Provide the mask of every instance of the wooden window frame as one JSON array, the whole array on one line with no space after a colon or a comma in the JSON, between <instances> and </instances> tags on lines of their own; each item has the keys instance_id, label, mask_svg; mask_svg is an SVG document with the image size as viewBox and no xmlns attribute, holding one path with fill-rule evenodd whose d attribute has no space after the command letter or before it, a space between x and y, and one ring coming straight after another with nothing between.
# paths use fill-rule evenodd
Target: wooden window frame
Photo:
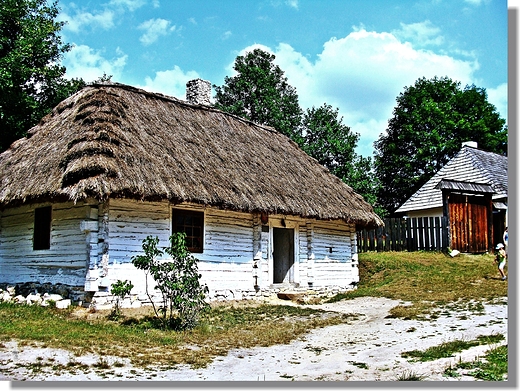
<instances>
[{"instance_id":1,"label":"wooden window frame","mask_svg":"<svg viewBox=\"0 0 520 391\"><path fill-rule=\"evenodd\" d=\"M34 213L34 219L33 242L33 250L46 250L50 249L51 239L52 217L52 206L46 206L44 207L35 208Z\"/></svg>"},{"instance_id":2,"label":"wooden window frame","mask_svg":"<svg viewBox=\"0 0 520 391\"><path fill-rule=\"evenodd\" d=\"M204 211L197 211L172 208L172 233L181 232L186 232L186 244L189 251L193 253L203 253L204 247Z\"/></svg>"}]
</instances>

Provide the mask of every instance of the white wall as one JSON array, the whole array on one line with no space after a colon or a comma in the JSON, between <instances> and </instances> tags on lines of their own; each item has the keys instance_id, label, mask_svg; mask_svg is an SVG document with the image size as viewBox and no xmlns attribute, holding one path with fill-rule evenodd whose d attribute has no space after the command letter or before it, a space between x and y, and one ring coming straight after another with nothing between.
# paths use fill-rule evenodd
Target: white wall
<instances>
[{"instance_id":1,"label":"white wall","mask_svg":"<svg viewBox=\"0 0 520 391\"><path fill-rule=\"evenodd\" d=\"M52 205L51 240L50 249L44 250L33 250L34 212L35 208L47 206L51 204L34 204L13 208L9 208L1 212L0 233L0 282L6 283L29 282L51 283L53 284L60 283L73 286L83 286L87 261L88 245L85 235L80 228L81 222L89 216L91 208L88 202L75 204L71 203Z\"/></svg>"},{"instance_id":2,"label":"white wall","mask_svg":"<svg viewBox=\"0 0 520 391\"><path fill-rule=\"evenodd\" d=\"M199 271L202 275L202 282L208 285L211 297L241 298L242 292L254 292L255 281L253 270L255 259L258 264L257 283L263 291L272 288L273 277L272 232L274 227L286 226L294 229L295 234L293 283L301 287L317 287L336 286L346 288L354 281L358 281L357 257L355 253L355 227L340 221L330 222L302 219L298 217L276 215L270 216L268 224L263 228L258 214L224 211L213 208L187 204L174 206L168 202L144 202L121 199L110 199L107 203L98 205L96 202L53 204L51 240L51 250L32 251L32 240L34 217L34 209L45 204L26 206L5 210L1 215L0 252L0 274L5 282L11 283L32 281L58 283L79 286L85 285L88 290L108 290L116 280L131 280L135 287L132 293L138 293L142 296L145 290L145 273L132 266L131 257L143 254L142 241L149 235L160 237L159 247L168 247L171 233L171 210L175 207L204 211L205 216L204 237L204 252L192 254L199 260ZM149 281L149 289L154 287L153 281Z\"/></svg>"},{"instance_id":3,"label":"white wall","mask_svg":"<svg viewBox=\"0 0 520 391\"><path fill-rule=\"evenodd\" d=\"M414 211L409 211L406 213L407 217L411 218L428 217L442 217L443 215L443 211L442 207L438 207L440 208L422 209L424 210Z\"/></svg>"}]
</instances>

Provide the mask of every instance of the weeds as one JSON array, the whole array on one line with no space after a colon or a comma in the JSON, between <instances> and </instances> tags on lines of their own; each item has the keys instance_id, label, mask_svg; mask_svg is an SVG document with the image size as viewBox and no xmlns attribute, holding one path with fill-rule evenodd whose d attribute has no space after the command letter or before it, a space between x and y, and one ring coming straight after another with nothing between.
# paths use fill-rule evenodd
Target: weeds
<instances>
[{"instance_id":1,"label":"weeds","mask_svg":"<svg viewBox=\"0 0 520 391\"><path fill-rule=\"evenodd\" d=\"M440 345L431 347L423 351L415 350L400 353L402 357L416 359L423 362L436 360L442 358L452 357L453 354L470 348L474 346L491 344L500 342L504 339L504 335L498 334L497 335L483 336L479 336L474 340L469 341L457 340L443 343Z\"/></svg>"},{"instance_id":2,"label":"weeds","mask_svg":"<svg viewBox=\"0 0 520 391\"><path fill-rule=\"evenodd\" d=\"M396 380L399 381L421 381L425 379L426 377L423 375L418 374L412 371L408 371L398 376Z\"/></svg>"}]
</instances>

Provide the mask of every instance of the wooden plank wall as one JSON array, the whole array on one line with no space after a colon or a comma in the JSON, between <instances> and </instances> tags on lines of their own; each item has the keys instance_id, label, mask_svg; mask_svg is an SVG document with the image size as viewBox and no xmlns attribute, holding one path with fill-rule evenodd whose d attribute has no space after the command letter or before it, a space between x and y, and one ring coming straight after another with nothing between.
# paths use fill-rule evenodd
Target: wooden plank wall
<instances>
[{"instance_id":1,"label":"wooden plank wall","mask_svg":"<svg viewBox=\"0 0 520 391\"><path fill-rule=\"evenodd\" d=\"M91 206L87 203L64 203L57 205L53 205L51 228L51 245L49 250L33 250L34 209L49 204L36 204L7 209L1 212L0 255L0 279L5 283L28 282L38 282L61 283L74 286L83 286L87 262L88 244L84 233L80 229L81 222L89 216Z\"/></svg>"},{"instance_id":2,"label":"wooden plank wall","mask_svg":"<svg viewBox=\"0 0 520 391\"><path fill-rule=\"evenodd\" d=\"M354 226L350 226L346 224L335 224L331 223L330 225L315 225L313 234L312 249L314 256L314 282L313 286L317 287L332 286L348 287L353 282L358 280L358 273L357 264L352 257L352 249L355 245L356 235Z\"/></svg>"},{"instance_id":3,"label":"wooden plank wall","mask_svg":"<svg viewBox=\"0 0 520 391\"><path fill-rule=\"evenodd\" d=\"M100 288L109 288L111 284L119 279L130 279L136 286L135 290L144 291L144 272L133 267L131 260L133 256L143 254L142 242L148 235L159 236L161 248L167 246L171 232L171 213L172 205L167 202L143 202L121 199L112 199L104 205L93 201L78 204L68 203L53 205L50 250L32 251L32 240L35 208L46 205L41 204L10 209L2 212L0 229L0 275L6 283L34 281L83 286L88 269L96 266L103 280ZM237 291L254 289L253 263L256 249L260 258L257 283L266 290L272 284L269 267L272 263L270 230L259 223L258 217L250 213L230 212L206 207L205 212L204 253L193 255L200 260L199 267L203 282L215 290L228 291L231 296ZM295 229L295 281L306 287L310 281L315 287L334 285L347 286L358 278L357 267L352 256L356 240L355 227L341 222L318 222L304 219L279 217L275 224L281 224L283 218ZM205 210L195 205L183 205L187 208ZM148 285L153 287L153 281Z\"/></svg>"}]
</instances>

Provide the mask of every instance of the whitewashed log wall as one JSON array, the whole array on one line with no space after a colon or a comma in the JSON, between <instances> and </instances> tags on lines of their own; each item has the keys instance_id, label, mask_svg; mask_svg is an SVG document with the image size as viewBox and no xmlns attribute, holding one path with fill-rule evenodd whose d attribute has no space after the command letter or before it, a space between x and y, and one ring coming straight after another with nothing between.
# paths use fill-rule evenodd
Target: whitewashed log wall
<instances>
[{"instance_id":1,"label":"whitewashed log wall","mask_svg":"<svg viewBox=\"0 0 520 391\"><path fill-rule=\"evenodd\" d=\"M48 282L54 284L60 283L73 286L80 286L84 285L87 262L88 245L85 234L80 230L81 222L90 216L91 206L87 203L82 203L75 205L71 202L53 205L52 213L51 234L51 244L48 250L33 250L34 208L50 205L46 204L27 205L8 209L1 212L0 232L0 282L8 283L31 282Z\"/></svg>"},{"instance_id":2,"label":"whitewashed log wall","mask_svg":"<svg viewBox=\"0 0 520 391\"><path fill-rule=\"evenodd\" d=\"M18 282L33 281L82 285L89 291L107 291L115 281L129 279L135 285L133 292L145 300L145 274L131 265L131 257L142 254L142 241L149 235L158 236L161 248L168 246L171 233L171 213L174 206L168 202L143 202L121 199L110 199L107 203L98 204L94 202L54 204L52 214L51 250L32 251L32 238L35 208L43 205L25 206L2 211L0 239L0 282ZM273 227L294 228L294 244L293 286L304 288L320 288L335 287L346 289L359 280L357 261L355 227L341 221L327 222L280 215L269 216L268 226L263 226L258 214L225 211L193 205L184 204L176 207L204 211L204 253L193 255L199 259L199 270L202 275L202 282L210 288L210 298L239 298L255 292L255 281L261 291L269 291L273 286ZM255 262L259 269L255 280L253 269ZM153 289L153 281L149 281L149 287Z\"/></svg>"}]
</instances>

